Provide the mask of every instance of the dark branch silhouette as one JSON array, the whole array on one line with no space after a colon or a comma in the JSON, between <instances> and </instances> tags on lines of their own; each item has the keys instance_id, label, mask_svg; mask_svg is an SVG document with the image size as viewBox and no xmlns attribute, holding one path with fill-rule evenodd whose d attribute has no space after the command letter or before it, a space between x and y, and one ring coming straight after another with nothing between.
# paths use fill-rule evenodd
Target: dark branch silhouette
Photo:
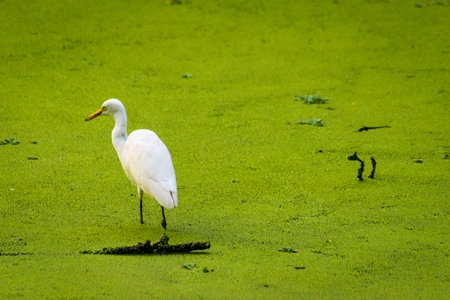
<instances>
[{"instance_id":1,"label":"dark branch silhouette","mask_svg":"<svg viewBox=\"0 0 450 300\"><path fill-rule=\"evenodd\" d=\"M373 179L375 175L376 166L376 162L374 158L372 157L371 156L372 169L371 174L367 177Z\"/></svg>"},{"instance_id":2,"label":"dark branch silhouette","mask_svg":"<svg viewBox=\"0 0 450 300\"><path fill-rule=\"evenodd\" d=\"M82 251L81 254L101 254L124 255L154 254L164 255L162 254L179 253L186 253L197 250L205 250L210 248L210 242L195 242L172 245L168 244L169 238L166 234L163 234L156 242L152 243L149 239L144 243L138 243L137 245L120 247L109 248L105 248L99 251Z\"/></svg>"},{"instance_id":3,"label":"dark branch silhouette","mask_svg":"<svg viewBox=\"0 0 450 300\"><path fill-rule=\"evenodd\" d=\"M349 156L348 155L348 160L352 161L356 161L360 162L360 167L358 170L357 180L362 181L363 181L363 179L362 175L364 171L364 165L365 167L364 161L363 161L357 156L357 152L356 151L353 155ZM375 175L376 167L376 160L373 158L375 157L371 157L372 170L370 175L367 177L373 179Z\"/></svg>"},{"instance_id":4,"label":"dark branch silhouette","mask_svg":"<svg viewBox=\"0 0 450 300\"><path fill-rule=\"evenodd\" d=\"M386 128L390 128L390 126L380 126L370 127L365 126L361 127L358 131L359 132L371 130L375 129Z\"/></svg>"},{"instance_id":5,"label":"dark branch silhouette","mask_svg":"<svg viewBox=\"0 0 450 300\"><path fill-rule=\"evenodd\" d=\"M362 181L363 181L362 175L364 171L364 161L363 161L357 156L357 152L354 153L354 154L348 157L348 160L353 161L359 161L360 163L360 168L358 169L358 173L357 180Z\"/></svg>"}]
</instances>

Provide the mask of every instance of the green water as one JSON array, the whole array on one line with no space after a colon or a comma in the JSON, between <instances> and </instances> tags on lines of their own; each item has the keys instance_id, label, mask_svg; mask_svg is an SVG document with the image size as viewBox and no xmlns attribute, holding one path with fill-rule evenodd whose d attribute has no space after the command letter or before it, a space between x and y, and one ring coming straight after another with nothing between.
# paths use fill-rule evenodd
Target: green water
<instances>
[{"instance_id":1,"label":"green water","mask_svg":"<svg viewBox=\"0 0 450 300\"><path fill-rule=\"evenodd\" d=\"M0 0L0 140L15 137L21 144L0 146L0 299L330 299L446 299L450 293L450 215L449 126L450 32L450 3L443 1L240 1L185 1L180 5L170 5L164 1L22 1ZM139 205L136 191L124 174L110 140L113 118L99 118L87 123L83 120L109 98L118 98L127 106L129 131L145 127L156 132L170 149L177 174L180 207L166 212L170 242L211 241L211 249L203 253L162 256L124 256L82 255L79 251L135 244L149 239L154 241L162 234L159 206L147 196L144 203L144 225L139 224ZM356 181L358 163L346 159L356 151L366 164L365 181ZM293 97L319 94L329 100L324 104L307 105ZM378 161L374 180L368 179L371 155ZM296 122L322 118L324 126L301 125ZM357 130L363 126L391 126L363 132ZM284 247L298 249L297 253L277 251Z\"/></svg>"}]
</instances>

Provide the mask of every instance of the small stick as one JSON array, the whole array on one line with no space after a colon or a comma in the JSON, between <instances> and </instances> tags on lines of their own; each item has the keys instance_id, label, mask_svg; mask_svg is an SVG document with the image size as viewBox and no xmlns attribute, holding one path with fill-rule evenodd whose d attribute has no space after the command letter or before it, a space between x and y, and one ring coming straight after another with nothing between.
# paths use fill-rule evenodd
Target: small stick
<instances>
[{"instance_id":1,"label":"small stick","mask_svg":"<svg viewBox=\"0 0 450 300\"><path fill-rule=\"evenodd\" d=\"M359 161L360 163L361 164L359 170L358 168L358 173L357 180L362 181L363 181L363 179L362 175L364 171L364 161L363 161L357 156L357 152L354 153L354 154L348 157L348 160L353 161Z\"/></svg>"},{"instance_id":2,"label":"small stick","mask_svg":"<svg viewBox=\"0 0 450 300\"><path fill-rule=\"evenodd\" d=\"M376 166L376 162L374 158L372 157L371 156L372 169L371 174L367 177L373 179L375 174Z\"/></svg>"},{"instance_id":3,"label":"small stick","mask_svg":"<svg viewBox=\"0 0 450 300\"><path fill-rule=\"evenodd\" d=\"M22 252L8 253L4 253L0 252L0 256L16 256L29 255L33 255L33 253Z\"/></svg>"},{"instance_id":4,"label":"small stick","mask_svg":"<svg viewBox=\"0 0 450 300\"><path fill-rule=\"evenodd\" d=\"M359 132L371 130L375 129L386 128L390 128L390 126L378 126L370 127L365 126L361 127L358 131Z\"/></svg>"}]
</instances>

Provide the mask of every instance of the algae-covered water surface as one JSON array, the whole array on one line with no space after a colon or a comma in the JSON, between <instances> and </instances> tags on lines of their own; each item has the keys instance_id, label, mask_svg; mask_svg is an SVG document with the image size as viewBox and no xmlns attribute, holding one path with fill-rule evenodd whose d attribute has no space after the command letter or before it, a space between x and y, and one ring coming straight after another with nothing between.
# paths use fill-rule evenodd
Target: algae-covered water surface
<instances>
[{"instance_id":1,"label":"algae-covered water surface","mask_svg":"<svg viewBox=\"0 0 450 300\"><path fill-rule=\"evenodd\" d=\"M450 37L450 3L445 1L238 1L137 1L20 1L0 0L1 31L0 64L0 299L27 299L161 299L247 299L446 298L450 293L450 201L450 127L449 123ZM211 249L185 254L159 255L96 255L81 252L157 240L162 234L159 205L147 196L144 200L144 225L139 223L139 202L135 187L125 177L111 142L112 118L100 118L87 123L83 120L109 98L119 98L128 110L128 131L145 128L155 131L170 149L178 179L179 207L166 213L170 243L210 241ZM347 159L355 153L365 164L361 180L357 180L359 161ZM376 160L375 177L370 180L371 156Z\"/></svg>"}]
</instances>

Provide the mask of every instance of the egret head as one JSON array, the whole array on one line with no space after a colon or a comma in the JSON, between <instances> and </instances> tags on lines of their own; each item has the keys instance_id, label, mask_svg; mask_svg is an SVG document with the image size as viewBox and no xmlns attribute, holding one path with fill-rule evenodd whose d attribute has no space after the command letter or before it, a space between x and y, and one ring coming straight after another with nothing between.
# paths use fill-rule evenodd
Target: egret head
<instances>
[{"instance_id":1,"label":"egret head","mask_svg":"<svg viewBox=\"0 0 450 300\"><path fill-rule=\"evenodd\" d=\"M88 121L97 117L101 115L108 116L113 115L119 111L124 111L125 109L123 105L119 100L115 99L111 99L106 101L102 104L102 107L90 115L84 121Z\"/></svg>"}]
</instances>

